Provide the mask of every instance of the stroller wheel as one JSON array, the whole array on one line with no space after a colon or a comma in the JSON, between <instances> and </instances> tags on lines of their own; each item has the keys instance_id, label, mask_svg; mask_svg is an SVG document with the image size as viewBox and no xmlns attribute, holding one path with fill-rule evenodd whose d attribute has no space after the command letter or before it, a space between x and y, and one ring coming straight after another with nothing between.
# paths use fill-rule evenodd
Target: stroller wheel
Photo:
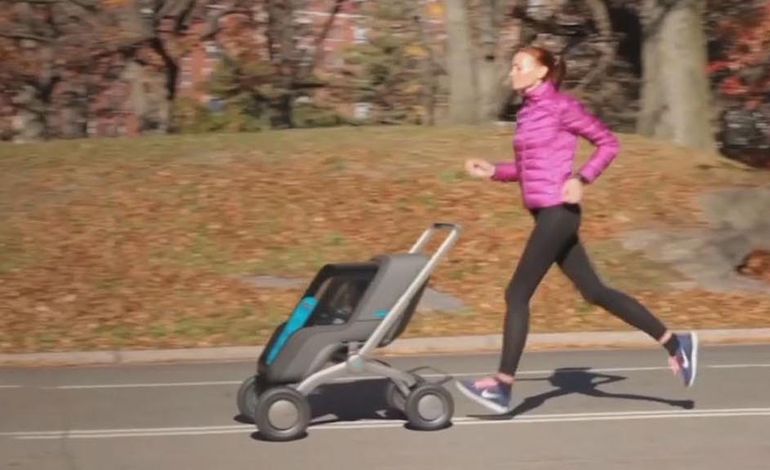
<instances>
[{"instance_id":1,"label":"stroller wheel","mask_svg":"<svg viewBox=\"0 0 770 470\"><path fill-rule=\"evenodd\" d=\"M301 436L308 427L311 416L310 406L305 396L293 388L281 386L266 391L261 395L256 405L255 422L259 433L268 440L275 441L285 441L294 439Z\"/></svg>"},{"instance_id":2,"label":"stroller wheel","mask_svg":"<svg viewBox=\"0 0 770 470\"><path fill-rule=\"evenodd\" d=\"M451 395L445 388L438 384L424 383L416 387L406 398L405 413L408 421L411 426L420 430L435 430L443 428L450 422L454 412L454 403Z\"/></svg>"},{"instance_id":3,"label":"stroller wheel","mask_svg":"<svg viewBox=\"0 0 770 470\"><path fill-rule=\"evenodd\" d=\"M385 399L388 406L390 408L404 412L406 403L406 397L396 385L392 380L388 380L385 386Z\"/></svg>"},{"instance_id":4,"label":"stroller wheel","mask_svg":"<svg viewBox=\"0 0 770 470\"><path fill-rule=\"evenodd\" d=\"M243 381L237 393L237 405L238 411L241 416L253 422L260 391L257 384L258 380L257 376L252 375Z\"/></svg>"}]
</instances>

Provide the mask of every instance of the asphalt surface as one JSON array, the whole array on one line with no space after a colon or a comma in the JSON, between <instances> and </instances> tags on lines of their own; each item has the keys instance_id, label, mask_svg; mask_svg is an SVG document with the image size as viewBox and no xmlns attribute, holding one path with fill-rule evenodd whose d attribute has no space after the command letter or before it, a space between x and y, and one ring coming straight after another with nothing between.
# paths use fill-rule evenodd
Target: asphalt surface
<instances>
[{"instance_id":1,"label":"asphalt surface","mask_svg":"<svg viewBox=\"0 0 770 470\"><path fill-rule=\"evenodd\" d=\"M768 469L770 453L770 346L715 346L701 349L698 383L688 390L668 371L663 351L647 350L545 352L525 354L515 391L518 407L513 418L497 419L458 393L450 379L447 385L457 404L452 427L427 433L409 429L399 414L387 411L382 393L383 381L371 378L327 385L310 397L315 419L306 436L294 442L276 443L263 441L253 425L239 422L234 397L241 380L253 372L255 361L214 363L46 368L0 368L0 468L5 469L266 469L462 469L467 468L504 469ZM438 380L483 375L496 367L496 355L444 355L389 358L392 365L405 369L427 366L427 378Z\"/></svg>"}]
</instances>

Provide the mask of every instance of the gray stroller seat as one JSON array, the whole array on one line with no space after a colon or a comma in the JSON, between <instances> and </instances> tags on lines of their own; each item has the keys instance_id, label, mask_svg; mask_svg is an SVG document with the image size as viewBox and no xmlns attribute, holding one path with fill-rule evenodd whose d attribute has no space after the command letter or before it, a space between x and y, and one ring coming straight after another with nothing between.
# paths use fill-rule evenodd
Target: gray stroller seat
<instances>
[{"instance_id":1,"label":"gray stroller seat","mask_svg":"<svg viewBox=\"0 0 770 470\"><path fill-rule=\"evenodd\" d=\"M298 382L322 368L326 363L345 361L350 343L363 343L369 338L411 283L429 261L423 254L396 254L379 256L367 263L328 264L320 270L303 295L302 299L317 298L317 304L304 326L293 334L282 347L275 361L268 365L268 357L275 347L279 336L288 321L279 326L260 357L258 373L273 385ZM411 318L427 283L427 279L411 298L409 303L397 322L389 329L377 346L382 347L388 345L404 331Z\"/></svg>"}]
</instances>

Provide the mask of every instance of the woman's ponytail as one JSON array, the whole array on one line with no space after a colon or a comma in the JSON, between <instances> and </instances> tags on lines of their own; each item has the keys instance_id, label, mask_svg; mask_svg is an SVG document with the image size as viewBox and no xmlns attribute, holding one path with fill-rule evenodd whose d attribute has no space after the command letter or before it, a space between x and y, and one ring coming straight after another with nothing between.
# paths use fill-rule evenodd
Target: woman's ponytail
<instances>
[{"instance_id":1,"label":"woman's ponytail","mask_svg":"<svg viewBox=\"0 0 770 470\"><path fill-rule=\"evenodd\" d=\"M566 62L563 57L553 55L553 65L549 69L546 79L552 81L557 89L560 87L566 75Z\"/></svg>"}]
</instances>

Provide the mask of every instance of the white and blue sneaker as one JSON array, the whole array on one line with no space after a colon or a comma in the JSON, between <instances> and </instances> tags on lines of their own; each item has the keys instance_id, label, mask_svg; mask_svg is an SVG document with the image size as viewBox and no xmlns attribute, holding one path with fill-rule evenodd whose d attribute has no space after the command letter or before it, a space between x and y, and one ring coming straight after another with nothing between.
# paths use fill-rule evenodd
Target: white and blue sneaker
<instances>
[{"instance_id":1,"label":"white and blue sneaker","mask_svg":"<svg viewBox=\"0 0 770 470\"><path fill-rule=\"evenodd\" d=\"M679 345L676 355L670 359L675 363L672 363L672 368L681 375L686 387L690 387L694 384L697 372L698 352L698 338L696 333L691 332L684 334L677 334L677 338Z\"/></svg>"},{"instance_id":2,"label":"white and blue sneaker","mask_svg":"<svg viewBox=\"0 0 770 470\"><path fill-rule=\"evenodd\" d=\"M457 380L456 385L460 392L477 403L497 413L503 414L512 411L511 402L511 386L500 381L493 377L489 377L479 380Z\"/></svg>"}]
</instances>

